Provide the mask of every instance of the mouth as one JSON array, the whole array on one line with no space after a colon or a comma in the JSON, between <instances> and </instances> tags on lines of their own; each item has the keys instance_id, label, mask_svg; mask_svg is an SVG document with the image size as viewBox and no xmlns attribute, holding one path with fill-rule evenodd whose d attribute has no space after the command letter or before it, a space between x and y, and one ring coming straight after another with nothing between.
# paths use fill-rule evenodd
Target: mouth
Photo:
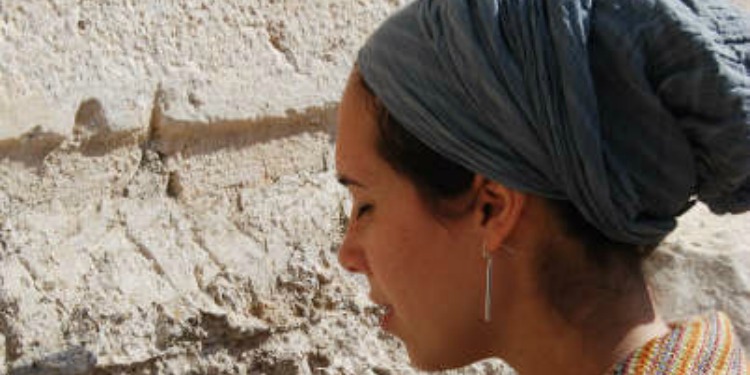
<instances>
[{"instance_id":1,"label":"mouth","mask_svg":"<svg viewBox=\"0 0 750 375\"><path fill-rule=\"evenodd\" d=\"M376 291L371 289L369 297L371 302L375 305L371 311L374 317L376 318L381 329L388 331L395 314L395 310L391 304L387 303L385 298L381 294Z\"/></svg>"},{"instance_id":2,"label":"mouth","mask_svg":"<svg viewBox=\"0 0 750 375\"><path fill-rule=\"evenodd\" d=\"M379 324L382 329L387 330L389 326L389 324L393 317L394 313L393 307L391 305L383 304L378 304L374 314L378 317Z\"/></svg>"}]
</instances>

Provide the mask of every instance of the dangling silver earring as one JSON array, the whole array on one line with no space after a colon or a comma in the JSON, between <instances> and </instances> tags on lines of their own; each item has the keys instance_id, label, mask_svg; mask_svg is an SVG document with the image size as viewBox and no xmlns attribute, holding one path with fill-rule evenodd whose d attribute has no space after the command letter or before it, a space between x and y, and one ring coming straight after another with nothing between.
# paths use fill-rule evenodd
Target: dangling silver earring
<instances>
[{"instance_id":1,"label":"dangling silver earring","mask_svg":"<svg viewBox=\"0 0 750 375\"><path fill-rule=\"evenodd\" d=\"M486 243L483 243L482 248L483 257L485 261L486 265L485 276L485 285L484 308L484 322L487 323L491 322L492 293L492 271L493 261L492 254L486 250Z\"/></svg>"}]
</instances>

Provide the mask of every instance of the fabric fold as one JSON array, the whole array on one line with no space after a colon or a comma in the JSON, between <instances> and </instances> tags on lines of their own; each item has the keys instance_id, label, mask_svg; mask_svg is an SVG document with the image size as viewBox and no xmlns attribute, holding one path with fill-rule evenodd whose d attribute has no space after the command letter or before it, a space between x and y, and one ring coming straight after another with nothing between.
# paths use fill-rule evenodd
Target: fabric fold
<instances>
[{"instance_id":1,"label":"fabric fold","mask_svg":"<svg viewBox=\"0 0 750 375\"><path fill-rule=\"evenodd\" d=\"M715 213L749 211L750 205L750 22L735 8L721 0L553 0L424 0L413 2L380 26L360 51L357 64L365 80L392 115L423 143L451 160L510 187L554 199L569 199L589 222L614 241L645 245L657 243L676 226L675 216L683 212L694 196L708 204Z\"/></svg>"}]
</instances>

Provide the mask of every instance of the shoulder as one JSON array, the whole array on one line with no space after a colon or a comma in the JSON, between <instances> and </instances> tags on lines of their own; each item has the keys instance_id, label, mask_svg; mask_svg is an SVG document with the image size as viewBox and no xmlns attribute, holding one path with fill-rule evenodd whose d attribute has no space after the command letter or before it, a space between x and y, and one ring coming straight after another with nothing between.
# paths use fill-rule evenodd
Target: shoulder
<instances>
[{"instance_id":1,"label":"shoulder","mask_svg":"<svg viewBox=\"0 0 750 375\"><path fill-rule=\"evenodd\" d=\"M750 368L747 361L747 357L728 317L723 312L716 312L699 316L682 321L671 323L669 333L653 340L629 355L627 358L615 365L609 373L614 375L627 374L661 374L665 375L678 374L693 374L710 375L714 374L731 375L745 375L750 374Z\"/></svg>"}]
</instances>

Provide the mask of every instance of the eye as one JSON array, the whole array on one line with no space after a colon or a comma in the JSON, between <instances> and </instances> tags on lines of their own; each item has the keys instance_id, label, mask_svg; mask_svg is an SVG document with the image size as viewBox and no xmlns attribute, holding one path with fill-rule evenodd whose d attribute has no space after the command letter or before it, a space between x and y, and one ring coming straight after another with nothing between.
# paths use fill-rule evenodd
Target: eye
<instances>
[{"instance_id":1,"label":"eye","mask_svg":"<svg viewBox=\"0 0 750 375\"><path fill-rule=\"evenodd\" d=\"M368 212L372 210L373 207L372 204L363 204L359 206L358 206L356 210L356 215L354 216L358 219Z\"/></svg>"}]
</instances>

